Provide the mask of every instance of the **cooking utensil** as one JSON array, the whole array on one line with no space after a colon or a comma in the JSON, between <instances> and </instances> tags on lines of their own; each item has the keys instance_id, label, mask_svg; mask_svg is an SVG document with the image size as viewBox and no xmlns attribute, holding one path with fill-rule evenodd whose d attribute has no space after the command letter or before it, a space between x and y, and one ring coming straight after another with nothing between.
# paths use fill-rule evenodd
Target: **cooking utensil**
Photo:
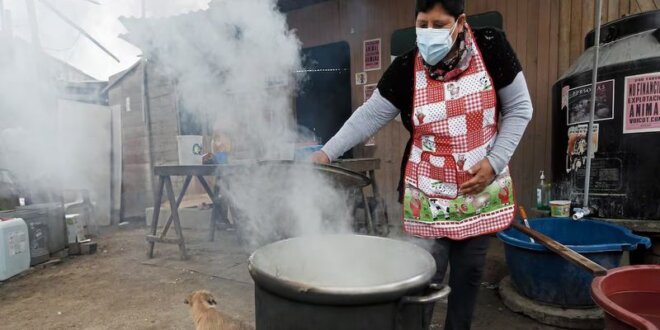
<instances>
[{"instance_id":1,"label":"cooking utensil","mask_svg":"<svg viewBox=\"0 0 660 330\"><path fill-rule=\"evenodd\" d=\"M432 304L448 295L450 290L447 286L431 285L430 281L436 270L435 261L427 251L411 243L378 237L355 235L325 235L293 238L264 246L253 253L249 260L249 271L255 282L257 328L283 329L426 329L431 325L427 313Z\"/></svg>"},{"instance_id":2,"label":"cooking utensil","mask_svg":"<svg viewBox=\"0 0 660 330\"><path fill-rule=\"evenodd\" d=\"M527 228L531 229L531 227L528 221L528 218L525 210L523 206L520 206L519 208L520 214L524 223ZM529 236L530 242L535 243L534 239L531 236L530 238Z\"/></svg>"}]
</instances>

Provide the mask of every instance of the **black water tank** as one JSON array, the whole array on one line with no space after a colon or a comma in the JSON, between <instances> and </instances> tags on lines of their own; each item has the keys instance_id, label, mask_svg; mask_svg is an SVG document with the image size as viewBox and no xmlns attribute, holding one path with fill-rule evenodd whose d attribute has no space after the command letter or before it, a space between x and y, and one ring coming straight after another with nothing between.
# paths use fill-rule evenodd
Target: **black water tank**
<instances>
[{"instance_id":1,"label":"black water tank","mask_svg":"<svg viewBox=\"0 0 660 330\"><path fill-rule=\"evenodd\" d=\"M623 18L602 26L600 57L598 72L595 131L599 132L591 142L598 145L592 161L590 204L597 208L599 217L611 218L660 220L660 29L660 9ZM586 51L553 86L553 134L552 165L553 181L563 189L555 192L554 198L569 198L577 205L582 205L583 197L586 154L586 130L591 92L594 34L592 30L585 39Z\"/></svg>"}]
</instances>

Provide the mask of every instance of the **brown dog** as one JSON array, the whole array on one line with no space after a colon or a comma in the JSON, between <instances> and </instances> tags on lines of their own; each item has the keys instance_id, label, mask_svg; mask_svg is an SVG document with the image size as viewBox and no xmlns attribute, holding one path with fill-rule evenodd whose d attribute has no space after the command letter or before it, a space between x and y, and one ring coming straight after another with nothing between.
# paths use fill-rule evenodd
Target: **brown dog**
<instances>
[{"instance_id":1,"label":"brown dog","mask_svg":"<svg viewBox=\"0 0 660 330\"><path fill-rule=\"evenodd\" d=\"M197 290L188 295L184 302L191 306L191 314L197 330L252 330L255 328L237 320L225 315L222 315L221 312L216 309L217 304L213 295L209 292L205 290Z\"/></svg>"}]
</instances>

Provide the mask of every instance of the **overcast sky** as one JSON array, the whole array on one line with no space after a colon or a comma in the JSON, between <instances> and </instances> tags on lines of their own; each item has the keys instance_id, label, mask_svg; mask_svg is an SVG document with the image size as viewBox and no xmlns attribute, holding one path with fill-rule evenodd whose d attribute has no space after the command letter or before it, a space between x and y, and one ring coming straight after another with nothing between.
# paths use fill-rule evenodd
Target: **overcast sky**
<instances>
[{"instance_id":1,"label":"overcast sky","mask_svg":"<svg viewBox=\"0 0 660 330\"><path fill-rule=\"evenodd\" d=\"M39 33L43 49L49 54L70 64L90 75L98 79L105 80L110 76L127 68L137 60L140 50L119 38L119 34L127 32L117 18L124 16L141 16L141 0L91 0L101 4L96 5L86 0L35 0ZM206 9L210 0L145 0L147 17L176 15L194 10ZM29 41L31 40L25 0L4 0L5 9L11 12L14 35ZM117 62L101 50L43 5L40 1L47 1L90 34L122 61Z\"/></svg>"}]
</instances>

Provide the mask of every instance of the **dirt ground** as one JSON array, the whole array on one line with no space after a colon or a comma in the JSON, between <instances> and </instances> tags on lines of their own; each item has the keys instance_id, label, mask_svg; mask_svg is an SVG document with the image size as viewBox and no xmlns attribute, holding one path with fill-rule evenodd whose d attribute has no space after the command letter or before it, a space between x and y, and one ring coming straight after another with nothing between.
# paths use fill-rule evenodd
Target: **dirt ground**
<instances>
[{"instance_id":1,"label":"dirt ground","mask_svg":"<svg viewBox=\"0 0 660 330\"><path fill-rule=\"evenodd\" d=\"M157 254L154 259L146 259L145 229L134 225L124 228L107 229L97 239L98 251L95 255L73 256L63 259L61 263L38 269L0 284L0 329L193 329L187 305L183 302L187 293L197 289L208 289L216 295L219 306L227 313L254 324L253 285L246 268L247 255L240 249L233 232L221 232L214 242L206 242L206 232L185 230L191 260L179 261L177 246L159 244L156 248ZM501 243L493 238L472 329L557 329L542 325L524 316L511 312L500 302L495 285L506 273ZM445 304L438 304L432 329L442 329Z\"/></svg>"}]
</instances>

